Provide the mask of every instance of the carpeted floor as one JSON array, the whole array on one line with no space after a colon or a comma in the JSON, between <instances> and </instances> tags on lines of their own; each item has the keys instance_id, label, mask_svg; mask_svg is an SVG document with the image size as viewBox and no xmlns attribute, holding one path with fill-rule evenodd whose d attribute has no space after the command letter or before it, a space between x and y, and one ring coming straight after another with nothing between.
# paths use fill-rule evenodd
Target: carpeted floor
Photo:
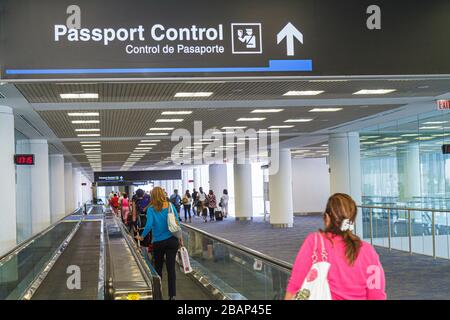
<instances>
[{"instance_id":1,"label":"carpeted floor","mask_svg":"<svg viewBox=\"0 0 450 320\"><path fill-rule=\"evenodd\" d=\"M410 256L408 253L376 247L386 275L386 282L388 298L396 300L415 299L450 299L450 260L442 259L434 259L428 256L416 255ZM192 225L213 234L279 259L292 263L295 259L298 250L307 234L316 230L322 226L322 216L302 216L294 218L294 227L289 229L274 229L260 217L256 217L253 221L236 221L232 217L220 222L204 222L198 218L193 219Z\"/></svg>"}]
</instances>

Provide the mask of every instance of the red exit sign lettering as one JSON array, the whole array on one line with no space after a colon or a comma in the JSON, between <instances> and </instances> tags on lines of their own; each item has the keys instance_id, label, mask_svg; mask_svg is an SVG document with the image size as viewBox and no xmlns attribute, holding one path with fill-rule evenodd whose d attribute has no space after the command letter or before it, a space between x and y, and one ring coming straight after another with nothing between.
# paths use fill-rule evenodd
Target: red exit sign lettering
<instances>
[{"instance_id":1,"label":"red exit sign lettering","mask_svg":"<svg viewBox=\"0 0 450 320\"><path fill-rule=\"evenodd\" d=\"M449 110L450 108L450 100L437 100L437 106L438 110Z\"/></svg>"},{"instance_id":2,"label":"red exit sign lettering","mask_svg":"<svg viewBox=\"0 0 450 320\"><path fill-rule=\"evenodd\" d=\"M16 165L34 165L34 155L26 154L19 154L14 156L14 161Z\"/></svg>"}]
</instances>

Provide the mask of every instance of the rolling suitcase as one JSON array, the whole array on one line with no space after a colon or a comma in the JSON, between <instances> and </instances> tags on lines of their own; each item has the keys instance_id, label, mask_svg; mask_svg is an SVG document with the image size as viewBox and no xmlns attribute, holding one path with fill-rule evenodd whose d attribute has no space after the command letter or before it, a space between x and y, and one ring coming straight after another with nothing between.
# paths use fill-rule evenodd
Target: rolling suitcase
<instances>
[{"instance_id":1,"label":"rolling suitcase","mask_svg":"<svg viewBox=\"0 0 450 320\"><path fill-rule=\"evenodd\" d=\"M222 211L215 211L215 220L218 221L222 221L223 219L223 215Z\"/></svg>"}]
</instances>

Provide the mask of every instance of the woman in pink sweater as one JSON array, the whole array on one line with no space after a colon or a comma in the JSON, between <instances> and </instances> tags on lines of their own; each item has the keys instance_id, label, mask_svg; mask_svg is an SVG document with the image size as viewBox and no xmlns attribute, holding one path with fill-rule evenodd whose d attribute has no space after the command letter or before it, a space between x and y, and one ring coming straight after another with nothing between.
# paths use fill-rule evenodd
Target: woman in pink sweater
<instances>
[{"instance_id":1,"label":"woman in pink sweater","mask_svg":"<svg viewBox=\"0 0 450 320\"><path fill-rule=\"evenodd\" d=\"M315 241L315 236L323 237L325 249L327 253L327 260L331 265L327 276L332 300L386 300L384 271L374 248L369 244L363 241L353 233L355 220L357 212L356 204L351 197L345 194L335 194L329 198L324 215L325 229L307 236L300 249L296 258L288 285L285 300L291 300L300 289L306 278L309 282L314 278L314 274L308 274L311 268Z\"/></svg>"}]
</instances>

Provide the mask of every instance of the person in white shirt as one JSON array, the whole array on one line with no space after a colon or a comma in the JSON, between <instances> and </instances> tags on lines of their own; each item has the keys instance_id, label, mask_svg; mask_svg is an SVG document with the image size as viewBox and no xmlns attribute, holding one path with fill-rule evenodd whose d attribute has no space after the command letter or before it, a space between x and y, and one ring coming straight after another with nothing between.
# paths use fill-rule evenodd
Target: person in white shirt
<instances>
[{"instance_id":1,"label":"person in white shirt","mask_svg":"<svg viewBox=\"0 0 450 320\"><path fill-rule=\"evenodd\" d=\"M228 204L229 198L227 189L224 189L223 191L223 195L221 196L219 206L221 207L224 219L225 217L226 219L228 212Z\"/></svg>"}]
</instances>

